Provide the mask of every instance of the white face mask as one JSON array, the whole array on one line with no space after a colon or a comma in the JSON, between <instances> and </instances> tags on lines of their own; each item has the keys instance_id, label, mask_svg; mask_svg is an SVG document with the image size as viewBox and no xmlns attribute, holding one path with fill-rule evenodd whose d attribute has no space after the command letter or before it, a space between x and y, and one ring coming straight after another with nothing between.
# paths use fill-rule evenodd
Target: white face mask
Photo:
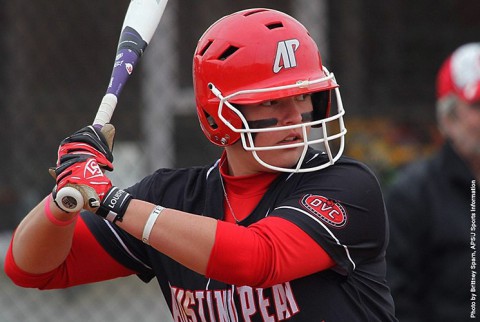
<instances>
[{"instance_id":1,"label":"white face mask","mask_svg":"<svg viewBox=\"0 0 480 322\"><path fill-rule=\"evenodd\" d=\"M343 116L345 114L338 86L334 90L336 99L337 113L326 118L293 125L262 128L251 128L248 122L240 111L228 101L232 98L248 94L262 93L279 91L297 88L304 88L310 85L323 82L334 79L334 75L324 68L326 77L310 81L302 81L289 85L267 88L244 90L225 96L210 82L209 87L215 96L220 100L218 108L218 117L233 131L240 134L242 145L246 151L251 151L256 161L266 168L276 171L294 173L311 172L323 169L335 163L342 155L344 148L344 138L347 131L344 125ZM254 134L259 133L278 131L292 130L293 129L301 129L303 141L289 144L256 147L254 141ZM267 163L258 155L258 151L289 149L303 147L302 153L295 166L291 168L280 167ZM328 157L327 161L322 164L310 167L301 167L308 149L311 145L318 145L320 150ZM243 128L236 128L224 117L223 112L224 108L232 111L242 120ZM328 124L335 121L338 122L338 132L331 134L328 133ZM340 144L337 153L332 152L330 144L331 140L339 140Z\"/></svg>"}]
</instances>

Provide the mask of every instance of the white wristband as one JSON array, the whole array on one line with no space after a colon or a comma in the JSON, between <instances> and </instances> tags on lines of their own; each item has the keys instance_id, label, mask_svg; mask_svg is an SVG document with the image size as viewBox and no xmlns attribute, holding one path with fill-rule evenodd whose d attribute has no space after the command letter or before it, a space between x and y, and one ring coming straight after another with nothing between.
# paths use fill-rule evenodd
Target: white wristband
<instances>
[{"instance_id":1,"label":"white wristband","mask_svg":"<svg viewBox=\"0 0 480 322\"><path fill-rule=\"evenodd\" d=\"M142 240L145 244L149 245L149 238L154 225L158 217L165 208L157 205L152 211L149 216L144 228L142 236Z\"/></svg>"}]
</instances>

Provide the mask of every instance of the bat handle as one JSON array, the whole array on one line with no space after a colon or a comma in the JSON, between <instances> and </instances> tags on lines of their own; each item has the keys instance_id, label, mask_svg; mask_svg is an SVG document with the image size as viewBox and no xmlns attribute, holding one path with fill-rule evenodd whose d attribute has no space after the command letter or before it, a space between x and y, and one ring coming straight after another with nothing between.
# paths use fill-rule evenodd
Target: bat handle
<instances>
[{"instance_id":1,"label":"bat handle","mask_svg":"<svg viewBox=\"0 0 480 322\"><path fill-rule=\"evenodd\" d=\"M63 210L67 212L77 212L82 209L84 204L84 200L82 194L76 189L72 187L65 187L57 191L55 200L58 206ZM100 105L93 123L94 126L101 129L104 125L110 121L114 111L117 104L117 97L111 93L107 93L103 98Z\"/></svg>"},{"instance_id":2,"label":"bat handle","mask_svg":"<svg viewBox=\"0 0 480 322\"><path fill-rule=\"evenodd\" d=\"M102 128L106 123L110 122L111 119L118 101L116 96L115 95L111 93L107 93L103 98L101 102L94 120L93 125L97 127Z\"/></svg>"},{"instance_id":3,"label":"bat handle","mask_svg":"<svg viewBox=\"0 0 480 322\"><path fill-rule=\"evenodd\" d=\"M84 204L84 200L82 194L76 189L72 187L64 187L57 192L56 196L55 201L60 208L66 212L72 213L73 212L77 212L82 209Z\"/></svg>"}]
</instances>

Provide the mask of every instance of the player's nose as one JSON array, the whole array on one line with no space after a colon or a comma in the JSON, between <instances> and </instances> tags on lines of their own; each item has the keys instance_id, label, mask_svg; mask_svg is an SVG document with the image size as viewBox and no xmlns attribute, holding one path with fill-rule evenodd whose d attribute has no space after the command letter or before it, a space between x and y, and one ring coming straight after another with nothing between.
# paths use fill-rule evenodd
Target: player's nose
<instances>
[{"instance_id":1,"label":"player's nose","mask_svg":"<svg viewBox=\"0 0 480 322\"><path fill-rule=\"evenodd\" d=\"M285 99L282 103L282 106L280 110L280 123L283 125L291 125L298 124L302 122L302 113L299 102L293 98L287 98L289 99Z\"/></svg>"}]
</instances>

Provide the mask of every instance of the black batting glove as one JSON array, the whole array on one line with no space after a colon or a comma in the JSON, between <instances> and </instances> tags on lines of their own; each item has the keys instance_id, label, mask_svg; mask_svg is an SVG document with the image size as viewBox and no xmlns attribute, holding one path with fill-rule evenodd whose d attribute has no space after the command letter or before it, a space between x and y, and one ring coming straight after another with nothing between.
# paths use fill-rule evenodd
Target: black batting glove
<instances>
[{"instance_id":1,"label":"black batting glove","mask_svg":"<svg viewBox=\"0 0 480 322\"><path fill-rule=\"evenodd\" d=\"M114 168L110 165L113 161L113 156L112 151L115 132L115 127L111 124L107 124L100 130L91 125L83 128L64 139L60 144L58 152L57 166L63 163L62 157L68 154L85 154L97 157L101 154L109 161L108 164L101 164L102 168L110 171Z\"/></svg>"}]
</instances>

